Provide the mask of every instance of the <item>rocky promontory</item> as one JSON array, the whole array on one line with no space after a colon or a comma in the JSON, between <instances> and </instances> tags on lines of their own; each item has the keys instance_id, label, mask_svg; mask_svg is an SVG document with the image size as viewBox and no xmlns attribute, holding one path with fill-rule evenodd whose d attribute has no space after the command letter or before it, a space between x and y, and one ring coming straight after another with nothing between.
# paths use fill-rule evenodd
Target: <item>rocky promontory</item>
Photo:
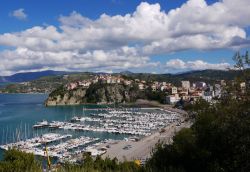
<instances>
[{"instance_id":1,"label":"rocky promontory","mask_svg":"<svg viewBox=\"0 0 250 172\"><path fill-rule=\"evenodd\" d=\"M122 103L130 103L136 101L140 94L136 85L132 86L127 86L123 84L112 84L94 83L96 84L92 84L87 88L81 87L77 87L69 91L66 87L62 86L58 88L51 93L50 93L48 98L45 102L45 106L67 105L88 104L88 103L97 104L101 104Z\"/></svg>"}]
</instances>

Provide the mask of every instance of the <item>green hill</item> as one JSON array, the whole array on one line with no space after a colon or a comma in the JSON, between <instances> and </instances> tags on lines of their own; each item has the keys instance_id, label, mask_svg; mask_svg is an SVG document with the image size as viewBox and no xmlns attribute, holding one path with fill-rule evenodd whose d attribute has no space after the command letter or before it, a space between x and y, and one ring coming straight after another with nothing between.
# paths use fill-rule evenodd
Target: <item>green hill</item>
<instances>
[{"instance_id":1,"label":"green hill","mask_svg":"<svg viewBox=\"0 0 250 172\"><path fill-rule=\"evenodd\" d=\"M114 75L121 75L125 78L134 80L137 79L144 80L148 82L157 81L163 82L163 81L172 83L177 86L180 86L182 80L188 80L192 82L201 81L207 82L212 84L220 81L221 80L232 80L240 73L237 71L232 71L210 70L205 70L201 71L192 71L180 74L162 74L140 73L134 73L128 72L111 74ZM19 83L10 84L1 89L0 91L7 93L28 93L32 92L43 93L49 93L51 92L60 86L71 82L88 79L94 76L99 74L96 73L86 72L78 73L52 76L46 76L32 81Z\"/></svg>"}]
</instances>

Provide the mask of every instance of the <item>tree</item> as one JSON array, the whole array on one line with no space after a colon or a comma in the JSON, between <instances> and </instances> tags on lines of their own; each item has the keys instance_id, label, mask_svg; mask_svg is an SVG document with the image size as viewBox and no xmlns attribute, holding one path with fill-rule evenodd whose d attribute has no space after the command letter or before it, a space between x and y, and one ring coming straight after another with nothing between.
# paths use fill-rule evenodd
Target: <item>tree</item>
<instances>
[{"instance_id":1,"label":"tree","mask_svg":"<svg viewBox=\"0 0 250 172\"><path fill-rule=\"evenodd\" d=\"M235 62L235 68L238 69L243 70L250 66L250 62L249 55L248 51L246 51L245 55L241 55L240 52L238 52L234 55L233 59Z\"/></svg>"},{"instance_id":2,"label":"tree","mask_svg":"<svg viewBox=\"0 0 250 172\"><path fill-rule=\"evenodd\" d=\"M28 153L24 153L14 149L6 151L5 150L3 162L2 160L0 163L0 171L3 172L38 172L42 171L42 167L40 163L36 160L33 154Z\"/></svg>"}]
</instances>

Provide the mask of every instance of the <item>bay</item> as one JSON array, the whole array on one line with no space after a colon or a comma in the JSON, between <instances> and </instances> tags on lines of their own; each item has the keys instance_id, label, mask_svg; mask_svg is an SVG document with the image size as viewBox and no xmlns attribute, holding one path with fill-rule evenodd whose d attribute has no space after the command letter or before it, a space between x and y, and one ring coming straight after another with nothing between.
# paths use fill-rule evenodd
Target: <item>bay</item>
<instances>
[{"instance_id":1,"label":"bay","mask_svg":"<svg viewBox=\"0 0 250 172\"><path fill-rule=\"evenodd\" d=\"M32 127L36 122L44 120L50 121L68 121L74 116L88 116L91 114L95 113L95 111L83 111L83 108L98 108L98 105L85 105L69 106L65 106L45 107L44 102L48 95L44 94L0 94L0 144L4 144L16 141L18 135L19 139L25 139L41 135L41 134L51 132L55 133L71 134L75 137L83 136L96 137L102 139L122 139L128 136L126 135L96 132L91 131L81 132L72 131L66 130L61 130L51 131L47 129L43 129L35 130ZM3 154L3 150L0 150L0 160Z\"/></svg>"}]
</instances>

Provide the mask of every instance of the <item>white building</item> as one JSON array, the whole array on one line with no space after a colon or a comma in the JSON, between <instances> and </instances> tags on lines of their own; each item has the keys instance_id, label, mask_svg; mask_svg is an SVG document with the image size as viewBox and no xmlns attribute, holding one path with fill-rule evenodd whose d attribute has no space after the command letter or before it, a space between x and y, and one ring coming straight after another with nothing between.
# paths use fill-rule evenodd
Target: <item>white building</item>
<instances>
[{"instance_id":1,"label":"white building","mask_svg":"<svg viewBox=\"0 0 250 172\"><path fill-rule=\"evenodd\" d=\"M138 83L139 90L144 90L144 84L140 83L139 85Z\"/></svg>"},{"instance_id":2,"label":"white building","mask_svg":"<svg viewBox=\"0 0 250 172\"><path fill-rule=\"evenodd\" d=\"M133 83L129 80L125 80L124 83L126 85L131 85Z\"/></svg>"},{"instance_id":3,"label":"white building","mask_svg":"<svg viewBox=\"0 0 250 172\"><path fill-rule=\"evenodd\" d=\"M171 92L173 94L177 94L178 92L178 91L177 87L172 87Z\"/></svg>"},{"instance_id":4,"label":"white building","mask_svg":"<svg viewBox=\"0 0 250 172\"><path fill-rule=\"evenodd\" d=\"M76 88L78 84L76 83L69 83L67 87L68 90L72 90Z\"/></svg>"},{"instance_id":5,"label":"white building","mask_svg":"<svg viewBox=\"0 0 250 172\"><path fill-rule=\"evenodd\" d=\"M168 87L163 85L163 86L160 87L160 90L163 91L167 90L168 88Z\"/></svg>"},{"instance_id":6,"label":"white building","mask_svg":"<svg viewBox=\"0 0 250 172\"><path fill-rule=\"evenodd\" d=\"M208 102L211 102L213 97L211 96L202 96L203 99Z\"/></svg>"},{"instance_id":7,"label":"white building","mask_svg":"<svg viewBox=\"0 0 250 172\"><path fill-rule=\"evenodd\" d=\"M190 82L188 81L181 81L182 85L182 88L187 89L187 90L190 89Z\"/></svg>"},{"instance_id":8,"label":"white building","mask_svg":"<svg viewBox=\"0 0 250 172\"><path fill-rule=\"evenodd\" d=\"M112 84L115 84L116 83L116 79L114 78L112 78L111 81Z\"/></svg>"},{"instance_id":9,"label":"white building","mask_svg":"<svg viewBox=\"0 0 250 172\"><path fill-rule=\"evenodd\" d=\"M220 98L221 96L221 86L219 84L215 84L214 87L215 87L214 91L215 89L214 93L215 91L215 97L216 97Z\"/></svg>"},{"instance_id":10,"label":"white building","mask_svg":"<svg viewBox=\"0 0 250 172\"><path fill-rule=\"evenodd\" d=\"M226 81L225 80L221 80L220 86L221 85L222 86L226 86Z\"/></svg>"},{"instance_id":11,"label":"white building","mask_svg":"<svg viewBox=\"0 0 250 172\"><path fill-rule=\"evenodd\" d=\"M88 87L92 84L91 83L90 81L81 81L83 82L79 81L78 84L80 86L84 87Z\"/></svg>"},{"instance_id":12,"label":"white building","mask_svg":"<svg viewBox=\"0 0 250 172\"><path fill-rule=\"evenodd\" d=\"M241 82L240 85L241 90L245 90L246 88L246 83L245 82Z\"/></svg>"},{"instance_id":13,"label":"white building","mask_svg":"<svg viewBox=\"0 0 250 172\"><path fill-rule=\"evenodd\" d=\"M169 104L173 104L177 103L180 99L179 97L174 95L169 95L171 96L166 96L166 103Z\"/></svg>"},{"instance_id":14,"label":"white building","mask_svg":"<svg viewBox=\"0 0 250 172\"><path fill-rule=\"evenodd\" d=\"M204 92L203 93L202 98L208 102L211 102L213 97L215 96L215 95L214 91L206 91Z\"/></svg>"},{"instance_id":15,"label":"white building","mask_svg":"<svg viewBox=\"0 0 250 172\"><path fill-rule=\"evenodd\" d=\"M107 78L106 82L109 84L111 83L111 78L109 78L111 77Z\"/></svg>"},{"instance_id":16,"label":"white building","mask_svg":"<svg viewBox=\"0 0 250 172\"><path fill-rule=\"evenodd\" d=\"M97 83L98 82L98 78L92 80L93 83Z\"/></svg>"},{"instance_id":17,"label":"white building","mask_svg":"<svg viewBox=\"0 0 250 172\"><path fill-rule=\"evenodd\" d=\"M156 85L152 85L151 87L152 91L156 91L157 89Z\"/></svg>"},{"instance_id":18,"label":"white building","mask_svg":"<svg viewBox=\"0 0 250 172\"><path fill-rule=\"evenodd\" d=\"M205 88L206 87L206 83L204 82L195 82L193 85L194 88Z\"/></svg>"}]
</instances>

